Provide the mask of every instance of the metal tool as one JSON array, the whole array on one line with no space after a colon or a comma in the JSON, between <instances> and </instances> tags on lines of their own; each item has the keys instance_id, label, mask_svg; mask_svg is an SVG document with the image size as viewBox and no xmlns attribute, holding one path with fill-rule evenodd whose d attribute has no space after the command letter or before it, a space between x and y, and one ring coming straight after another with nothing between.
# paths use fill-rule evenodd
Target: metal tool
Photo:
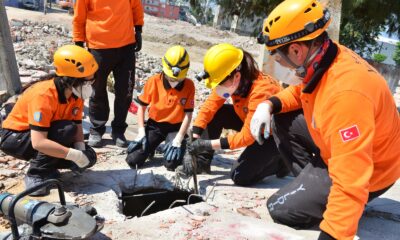
<instances>
[{"instance_id":1,"label":"metal tool","mask_svg":"<svg viewBox=\"0 0 400 240\"><path fill-rule=\"evenodd\" d=\"M193 175L194 187L194 194L199 194L197 178L197 158L196 154L188 153L191 155L192 161ZM193 135L192 131L189 131L189 140L191 144L193 141Z\"/></svg>"},{"instance_id":2,"label":"metal tool","mask_svg":"<svg viewBox=\"0 0 400 240\"><path fill-rule=\"evenodd\" d=\"M86 239L102 229L104 225L104 218L97 216L97 212L94 208L89 206L83 209L75 205L67 205L65 199L64 192L60 181L55 179L50 179L41 184L28 189L17 195L13 195L9 193L0 193L0 215L4 215L5 218L9 220L12 232L3 236L0 235L0 240L14 240L21 239L25 240L36 239ZM55 204L47 202L24 198L26 196L42 188L53 184L57 185L60 200L60 204ZM24 230L29 229L20 234L18 225L24 226Z\"/></svg>"}]
</instances>

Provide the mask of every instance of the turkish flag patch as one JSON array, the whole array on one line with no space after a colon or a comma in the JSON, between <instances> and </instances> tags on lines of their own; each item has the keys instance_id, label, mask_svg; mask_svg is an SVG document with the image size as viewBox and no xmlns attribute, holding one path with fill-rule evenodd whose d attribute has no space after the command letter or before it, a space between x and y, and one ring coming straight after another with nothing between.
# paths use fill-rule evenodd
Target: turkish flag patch
<instances>
[{"instance_id":1,"label":"turkish flag patch","mask_svg":"<svg viewBox=\"0 0 400 240\"><path fill-rule=\"evenodd\" d=\"M350 127L345 129L339 130L341 137L343 142L345 142L358 138L360 135L360 133L357 125L354 125Z\"/></svg>"}]
</instances>

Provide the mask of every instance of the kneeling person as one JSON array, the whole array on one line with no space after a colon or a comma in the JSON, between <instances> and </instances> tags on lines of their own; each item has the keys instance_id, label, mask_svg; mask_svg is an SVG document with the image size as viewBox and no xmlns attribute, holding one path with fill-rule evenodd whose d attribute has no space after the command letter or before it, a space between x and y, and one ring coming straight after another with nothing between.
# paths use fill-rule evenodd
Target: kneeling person
<instances>
[{"instance_id":1,"label":"kneeling person","mask_svg":"<svg viewBox=\"0 0 400 240\"><path fill-rule=\"evenodd\" d=\"M38 82L27 88L19 98L14 107L3 123L0 134L1 138L0 149L7 154L25 160L30 160L30 164L25 181L26 188L30 188L43 182L48 179L52 179L60 177L57 169L72 169L81 170L93 166L96 161L96 154L93 149L84 144L82 124L83 99L89 97L94 74L98 68L96 61L89 52L77 46L67 45L58 49L54 56L54 65L56 69L56 75L47 80ZM49 194L49 189L43 188L31 194L33 196L45 195Z\"/></svg>"},{"instance_id":2,"label":"kneeling person","mask_svg":"<svg viewBox=\"0 0 400 240\"><path fill-rule=\"evenodd\" d=\"M138 134L136 138L128 147L128 155L126 160L130 167L134 169L143 165L146 160L165 139L173 139L164 146L164 165L169 170L174 170L182 161L186 146L184 138L191 121L194 104L194 99L195 89L194 84L190 79L186 78L190 63L189 56L185 49L180 46L175 46L168 49L162 60L163 68L163 72L149 78L144 87L142 94L135 99L139 105L138 114ZM148 106L150 107L149 112L149 119L144 127L144 113Z\"/></svg>"}]
</instances>

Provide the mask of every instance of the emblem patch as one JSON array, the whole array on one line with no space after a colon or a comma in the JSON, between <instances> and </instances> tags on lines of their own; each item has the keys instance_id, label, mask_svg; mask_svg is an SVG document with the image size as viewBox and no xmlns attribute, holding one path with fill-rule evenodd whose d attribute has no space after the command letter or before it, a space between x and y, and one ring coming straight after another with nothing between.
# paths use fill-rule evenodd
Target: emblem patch
<instances>
[{"instance_id":1,"label":"emblem patch","mask_svg":"<svg viewBox=\"0 0 400 240\"><path fill-rule=\"evenodd\" d=\"M72 115L75 116L78 114L79 110L79 109L80 108L76 107L72 109Z\"/></svg>"},{"instance_id":2,"label":"emblem patch","mask_svg":"<svg viewBox=\"0 0 400 240\"><path fill-rule=\"evenodd\" d=\"M40 112L35 112L34 115L34 119L36 122L40 122L42 119L42 113Z\"/></svg>"},{"instance_id":3,"label":"emblem patch","mask_svg":"<svg viewBox=\"0 0 400 240\"><path fill-rule=\"evenodd\" d=\"M180 101L181 105L185 105L187 101L187 98L181 98Z\"/></svg>"},{"instance_id":4,"label":"emblem patch","mask_svg":"<svg viewBox=\"0 0 400 240\"><path fill-rule=\"evenodd\" d=\"M353 126L345 129L339 130L343 143L357 138L360 136L360 133L357 125L355 125Z\"/></svg>"}]
</instances>

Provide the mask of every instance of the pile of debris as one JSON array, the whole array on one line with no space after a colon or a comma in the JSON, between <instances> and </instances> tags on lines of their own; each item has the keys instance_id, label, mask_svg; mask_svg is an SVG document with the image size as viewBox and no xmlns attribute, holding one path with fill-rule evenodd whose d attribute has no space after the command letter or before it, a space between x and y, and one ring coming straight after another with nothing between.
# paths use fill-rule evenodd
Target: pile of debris
<instances>
[{"instance_id":1,"label":"pile of debris","mask_svg":"<svg viewBox=\"0 0 400 240\"><path fill-rule=\"evenodd\" d=\"M28 162L27 161L19 160L7 155L0 151L0 192L6 191L11 188L17 185L23 177L25 175L24 173L24 169L28 166Z\"/></svg>"}]
</instances>

